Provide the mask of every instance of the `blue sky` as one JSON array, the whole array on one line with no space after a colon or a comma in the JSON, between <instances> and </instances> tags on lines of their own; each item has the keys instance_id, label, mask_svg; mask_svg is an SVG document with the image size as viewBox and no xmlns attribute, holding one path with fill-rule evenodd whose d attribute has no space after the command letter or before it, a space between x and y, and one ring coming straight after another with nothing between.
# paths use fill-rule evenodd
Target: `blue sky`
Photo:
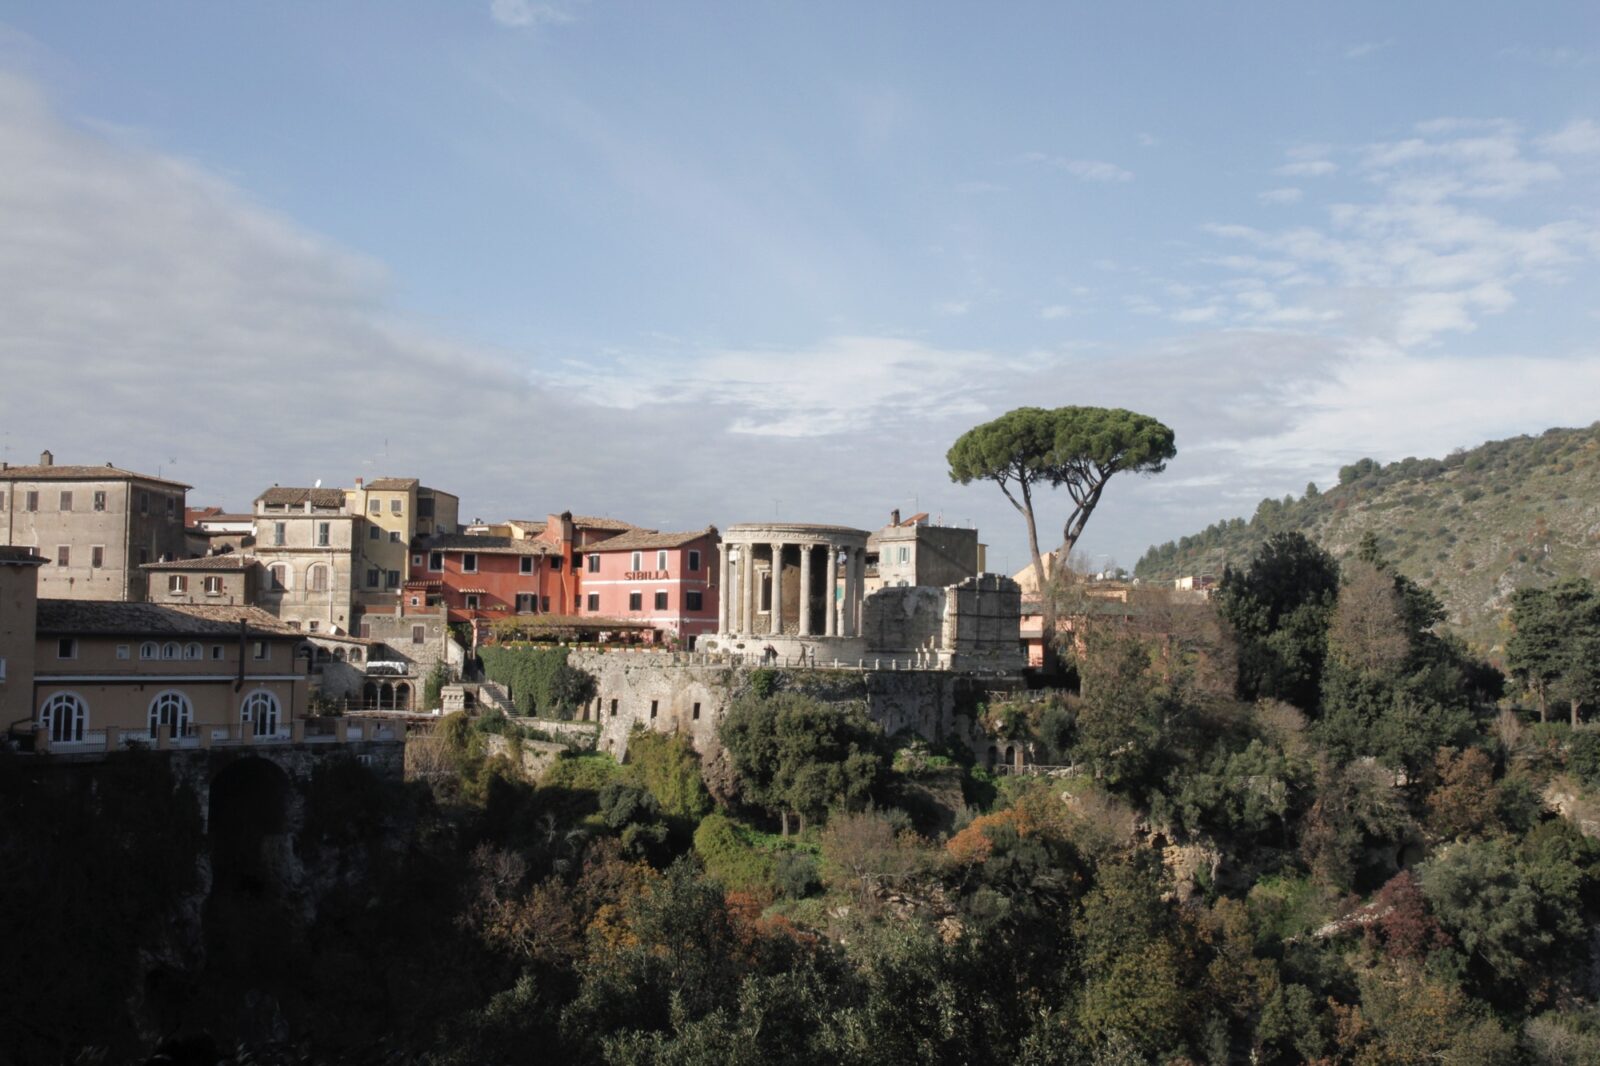
<instances>
[{"instance_id":1,"label":"blue sky","mask_svg":"<svg viewBox=\"0 0 1600 1066\"><path fill-rule=\"evenodd\" d=\"M781 516L877 526L893 506L980 524L998 569L1023 565L1021 528L996 489L950 485L942 453L964 428L1023 403L1125 405L1173 424L1181 453L1165 475L1113 484L1081 547L1130 565L1145 547L1320 480L1363 454L1389 460L1600 418L1595 280L1600 228L1600 9L1591 4L1079 5L518 2L0 4L0 298L0 440L14 463L50 446L61 460L165 468L197 486L193 498L241 508L266 484L410 473L460 493L471 515L520 518L571 507L672 529Z\"/></svg>"}]
</instances>

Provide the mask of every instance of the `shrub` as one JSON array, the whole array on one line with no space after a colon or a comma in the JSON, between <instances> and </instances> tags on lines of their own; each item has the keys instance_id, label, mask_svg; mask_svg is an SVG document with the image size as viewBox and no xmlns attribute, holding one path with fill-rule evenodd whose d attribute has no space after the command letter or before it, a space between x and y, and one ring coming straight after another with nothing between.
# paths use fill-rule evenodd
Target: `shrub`
<instances>
[{"instance_id":1,"label":"shrub","mask_svg":"<svg viewBox=\"0 0 1600 1066\"><path fill-rule=\"evenodd\" d=\"M778 890L786 897L797 900L809 896L822 886L817 859L807 852L787 850L778 855L774 867L774 876Z\"/></svg>"},{"instance_id":2,"label":"shrub","mask_svg":"<svg viewBox=\"0 0 1600 1066\"><path fill-rule=\"evenodd\" d=\"M545 648L494 645L481 648L479 654L486 676L508 688L515 706L522 714L567 717L592 696L593 682L589 675L567 664L568 649L563 647Z\"/></svg>"},{"instance_id":3,"label":"shrub","mask_svg":"<svg viewBox=\"0 0 1600 1066\"><path fill-rule=\"evenodd\" d=\"M747 892L768 900L775 892L775 870L772 856L748 841L738 825L719 812L710 814L701 822L694 835L694 847L704 866L708 876L721 884L725 890L732 892Z\"/></svg>"},{"instance_id":4,"label":"shrub","mask_svg":"<svg viewBox=\"0 0 1600 1066\"><path fill-rule=\"evenodd\" d=\"M621 770L613 758L604 754L585 754L581 755L566 755L556 760L545 772L540 781L540 786L546 788L562 788L575 791L587 791L598 792L619 776Z\"/></svg>"},{"instance_id":5,"label":"shrub","mask_svg":"<svg viewBox=\"0 0 1600 1066\"><path fill-rule=\"evenodd\" d=\"M663 814L669 817L698 821L711 809L711 802L701 775L698 757L687 737L675 734L666 734L640 729L630 739L627 757L631 775L653 796Z\"/></svg>"}]
</instances>

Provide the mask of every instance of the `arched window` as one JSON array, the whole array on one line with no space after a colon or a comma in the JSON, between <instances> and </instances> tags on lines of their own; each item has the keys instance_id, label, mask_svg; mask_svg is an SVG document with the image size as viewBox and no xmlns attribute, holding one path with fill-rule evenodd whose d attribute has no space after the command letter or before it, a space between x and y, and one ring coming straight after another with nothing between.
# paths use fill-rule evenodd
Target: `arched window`
<instances>
[{"instance_id":1,"label":"arched window","mask_svg":"<svg viewBox=\"0 0 1600 1066\"><path fill-rule=\"evenodd\" d=\"M336 647L333 654L335 659L340 662L344 662L346 659L346 654L343 647Z\"/></svg>"},{"instance_id":2,"label":"arched window","mask_svg":"<svg viewBox=\"0 0 1600 1066\"><path fill-rule=\"evenodd\" d=\"M141 660L154 660L159 658L159 647L154 641L146 641L141 644L140 649L140 656Z\"/></svg>"},{"instance_id":3,"label":"arched window","mask_svg":"<svg viewBox=\"0 0 1600 1066\"><path fill-rule=\"evenodd\" d=\"M314 592L322 592L327 591L327 568L321 564L312 564L307 571L307 590Z\"/></svg>"},{"instance_id":4,"label":"arched window","mask_svg":"<svg viewBox=\"0 0 1600 1066\"><path fill-rule=\"evenodd\" d=\"M253 732L255 736L269 736L277 734L280 709L279 701L270 691L258 690L246 697L241 706L241 722L253 724Z\"/></svg>"},{"instance_id":5,"label":"arched window","mask_svg":"<svg viewBox=\"0 0 1600 1066\"><path fill-rule=\"evenodd\" d=\"M183 658L186 660L199 660L203 658L202 646L197 642L192 642L185 645L183 652Z\"/></svg>"},{"instance_id":6,"label":"arched window","mask_svg":"<svg viewBox=\"0 0 1600 1066\"><path fill-rule=\"evenodd\" d=\"M401 710L410 710L411 696L411 691L410 686L406 683L402 682L396 685L394 708Z\"/></svg>"},{"instance_id":7,"label":"arched window","mask_svg":"<svg viewBox=\"0 0 1600 1066\"><path fill-rule=\"evenodd\" d=\"M164 660L177 660L180 656L180 649L177 642L167 642L162 646L161 657Z\"/></svg>"},{"instance_id":8,"label":"arched window","mask_svg":"<svg viewBox=\"0 0 1600 1066\"><path fill-rule=\"evenodd\" d=\"M149 706L148 724L150 739L156 739L164 729L170 737L177 738L186 734L192 718L192 705L186 696L180 692L169 690L156 695Z\"/></svg>"},{"instance_id":9,"label":"arched window","mask_svg":"<svg viewBox=\"0 0 1600 1066\"><path fill-rule=\"evenodd\" d=\"M52 743L83 741L87 717L87 705L82 698L73 693L56 693L41 706L39 719L41 731L46 732Z\"/></svg>"},{"instance_id":10,"label":"arched window","mask_svg":"<svg viewBox=\"0 0 1600 1066\"><path fill-rule=\"evenodd\" d=\"M363 654L361 648L352 648L349 653L349 661L354 662L361 662Z\"/></svg>"},{"instance_id":11,"label":"arched window","mask_svg":"<svg viewBox=\"0 0 1600 1066\"><path fill-rule=\"evenodd\" d=\"M288 567L284 564L278 563L269 566L267 572L269 583L269 588L273 591L283 591L288 588Z\"/></svg>"},{"instance_id":12,"label":"arched window","mask_svg":"<svg viewBox=\"0 0 1600 1066\"><path fill-rule=\"evenodd\" d=\"M373 709L377 706L378 694L378 690L376 684L369 681L363 687L362 699L363 705L363 709Z\"/></svg>"},{"instance_id":13,"label":"arched window","mask_svg":"<svg viewBox=\"0 0 1600 1066\"><path fill-rule=\"evenodd\" d=\"M392 684L388 682L382 682L379 688L378 709L392 709L394 706L394 692Z\"/></svg>"}]
</instances>

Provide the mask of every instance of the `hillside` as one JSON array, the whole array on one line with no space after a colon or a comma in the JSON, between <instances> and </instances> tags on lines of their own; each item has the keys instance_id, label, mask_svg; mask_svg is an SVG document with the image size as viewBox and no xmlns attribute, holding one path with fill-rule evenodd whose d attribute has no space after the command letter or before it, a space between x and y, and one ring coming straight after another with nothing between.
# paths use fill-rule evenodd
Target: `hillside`
<instances>
[{"instance_id":1,"label":"hillside","mask_svg":"<svg viewBox=\"0 0 1600 1066\"><path fill-rule=\"evenodd\" d=\"M1160 580L1195 574L1221 575L1226 565L1244 565L1267 537L1281 531L1301 531L1340 557L1354 548L1367 530L1377 533L1384 552L1408 576L1431 588L1443 600L1458 631L1480 650L1495 652L1503 640L1501 625L1511 592L1522 585L1539 585L1567 575L1600 579L1600 424L1580 429L1552 429L1537 437L1521 436L1455 452L1443 459L1407 458L1385 466L1367 458L1341 469L1339 485L1322 492L1310 485L1302 498L1264 499L1251 517L1221 521L1193 535L1149 549L1134 571L1143 580Z\"/></svg>"}]
</instances>

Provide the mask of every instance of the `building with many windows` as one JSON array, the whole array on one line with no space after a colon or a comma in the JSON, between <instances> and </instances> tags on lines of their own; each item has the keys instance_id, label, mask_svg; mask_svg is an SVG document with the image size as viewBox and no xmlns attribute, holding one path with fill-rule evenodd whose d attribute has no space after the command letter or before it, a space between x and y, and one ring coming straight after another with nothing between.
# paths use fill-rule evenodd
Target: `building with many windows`
<instances>
[{"instance_id":1,"label":"building with many windows","mask_svg":"<svg viewBox=\"0 0 1600 1066\"><path fill-rule=\"evenodd\" d=\"M887 525L868 536L864 588L867 595L883 587L946 587L976 576L984 570L985 546L979 542L977 529L931 524L927 513L919 513L902 521L897 509Z\"/></svg>"},{"instance_id":2,"label":"building with many windows","mask_svg":"<svg viewBox=\"0 0 1600 1066\"><path fill-rule=\"evenodd\" d=\"M561 547L540 539L451 533L418 538L413 546L409 579L404 584L403 613L446 608L451 621L500 618L518 614L546 614L563 609L566 571L551 564L562 559Z\"/></svg>"},{"instance_id":3,"label":"building with many windows","mask_svg":"<svg viewBox=\"0 0 1600 1066\"><path fill-rule=\"evenodd\" d=\"M254 500L255 540L253 551L261 569L254 602L289 625L310 632L349 632L355 619L355 545L363 533L364 521L347 510L345 490L272 486ZM398 590L402 573L397 570L393 587ZM173 572L162 571L169 581ZM405 567L403 554L398 565Z\"/></svg>"},{"instance_id":4,"label":"building with many windows","mask_svg":"<svg viewBox=\"0 0 1600 1066\"><path fill-rule=\"evenodd\" d=\"M264 569L254 556L230 552L221 554L146 564L143 569L147 572L147 602L174 604L250 605L256 603Z\"/></svg>"},{"instance_id":5,"label":"building with many windows","mask_svg":"<svg viewBox=\"0 0 1600 1066\"><path fill-rule=\"evenodd\" d=\"M718 589L716 580L719 539L715 526L700 530L662 533L635 528L577 549L582 561L580 589L582 600L578 613L645 624L662 637L692 643L699 635L717 631Z\"/></svg>"},{"instance_id":6,"label":"building with many windows","mask_svg":"<svg viewBox=\"0 0 1600 1066\"><path fill-rule=\"evenodd\" d=\"M145 600L145 563L187 555L184 521L187 484L107 466L56 465L51 452L45 451L36 466L0 466L0 545L34 548L45 562L38 579L39 597L129 601Z\"/></svg>"},{"instance_id":7,"label":"building with many windows","mask_svg":"<svg viewBox=\"0 0 1600 1066\"><path fill-rule=\"evenodd\" d=\"M458 531L459 499L452 494L423 486L414 478L377 478L368 483L358 477L354 489L341 490L348 513L363 520L354 545L355 603L360 607L392 608L399 604L402 587L407 578L412 542L418 537Z\"/></svg>"}]
</instances>

